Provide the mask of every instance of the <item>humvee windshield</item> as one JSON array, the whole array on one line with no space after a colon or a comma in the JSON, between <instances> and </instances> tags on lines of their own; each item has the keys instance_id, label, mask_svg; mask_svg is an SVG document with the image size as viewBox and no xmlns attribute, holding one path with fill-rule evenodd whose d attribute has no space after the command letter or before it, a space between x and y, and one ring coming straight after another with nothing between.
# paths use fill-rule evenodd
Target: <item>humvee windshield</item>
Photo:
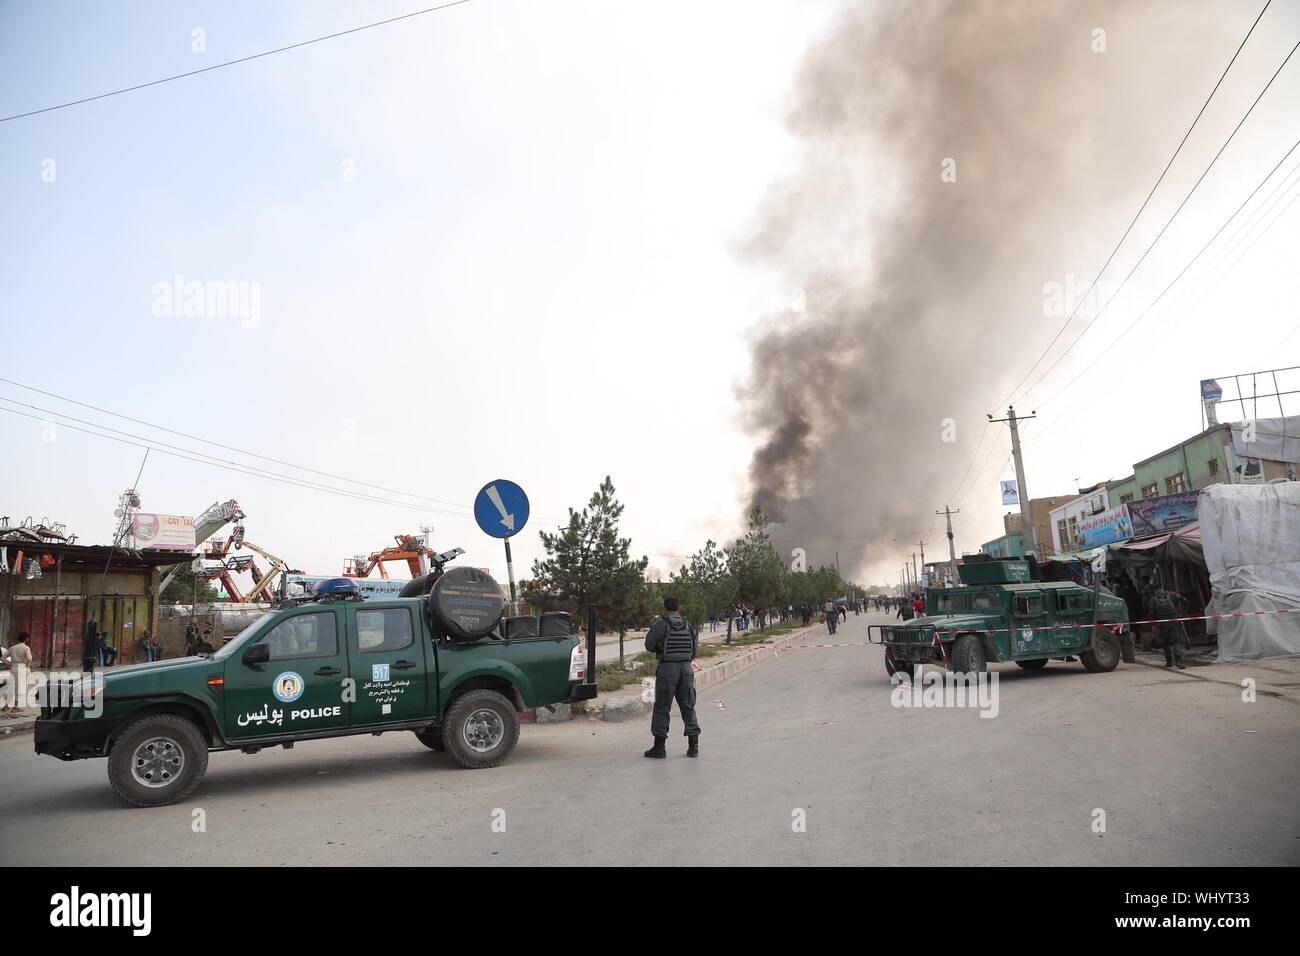
<instances>
[{"instance_id":1,"label":"humvee windshield","mask_svg":"<svg viewBox=\"0 0 1300 956\"><path fill-rule=\"evenodd\" d=\"M952 594L942 593L937 596L936 607L936 613L943 614L960 613L967 610L967 594Z\"/></svg>"}]
</instances>

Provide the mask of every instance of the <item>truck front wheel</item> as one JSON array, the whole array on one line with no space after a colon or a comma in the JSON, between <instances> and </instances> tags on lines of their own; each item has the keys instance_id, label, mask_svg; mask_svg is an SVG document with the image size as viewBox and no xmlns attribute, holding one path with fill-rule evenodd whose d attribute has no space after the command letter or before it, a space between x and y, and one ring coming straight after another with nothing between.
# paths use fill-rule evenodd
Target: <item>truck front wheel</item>
<instances>
[{"instance_id":1,"label":"truck front wheel","mask_svg":"<svg viewBox=\"0 0 1300 956\"><path fill-rule=\"evenodd\" d=\"M129 724L115 742L108 757L108 775L110 784L121 800L138 807L151 807L173 804L183 799L198 787L206 772L208 761L207 743L200 729L188 718L172 714L158 714L142 717Z\"/></svg>"},{"instance_id":2,"label":"truck front wheel","mask_svg":"<svg viewBox=\"0 0 1300 956\"><path fill-rule=\"evenodd\" d=\"M915 664L909 661L903 661L895 660L887 650L885 656L885 665L887 673L891 678L896 674L903 674L910 679L914 679Z\"/></svg>"},{"instance_id":3,"label":"truck front wheel","mask_svg":"<svg viewBox=\"0 0 1300 956\"><path fill-rule=\"evenodd\" d=\"M513 750L517 743L520 731L518 716L512 704L500 692L484 689L467 691L453 701L442 723L442 740L446 749L461 766L472 769L492 767L502 763Z\"/></svg>"},{"instance_id":4,"label":"truck front wheel","mask_svg":"<svg viewBox=\"0 0 1300 956\"><path fill-rule=\"evenodd\" d=\"M950 658L951 669L954 673L963 674L967 673L976 674L986 671L986 657L984 648L978 636L968 634L958 638L953 646Z\"/></svg>"}]
</instances>

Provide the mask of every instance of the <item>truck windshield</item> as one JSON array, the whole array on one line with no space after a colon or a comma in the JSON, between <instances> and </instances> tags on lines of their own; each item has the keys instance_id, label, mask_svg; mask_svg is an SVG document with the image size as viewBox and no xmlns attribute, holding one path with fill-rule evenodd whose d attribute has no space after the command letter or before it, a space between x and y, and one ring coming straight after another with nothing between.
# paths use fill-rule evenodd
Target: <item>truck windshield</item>
<instances>
[{"instance_id":1,"label":"truck windshield","mask_svg":"<svg viewBox=\"0 0 1300 956\"><path fill-rule=\"evenodd\" d=\"M961 613L967 610L967 594L956 594L938 593L934 612L941 614Z\"/></svg>"},{"instance_id":2,"label":"truck windshield","mask_svg":"<svg viewBox=\"0 0 1300 956\"><path fill-rule=\"evenodd\" d=\"M213 655L213 660L223 660L231 656L244 638L256 629L271 615L272 611L267 611L243 629L234 637L225 642Z\"/></svg>"}]
</instances>

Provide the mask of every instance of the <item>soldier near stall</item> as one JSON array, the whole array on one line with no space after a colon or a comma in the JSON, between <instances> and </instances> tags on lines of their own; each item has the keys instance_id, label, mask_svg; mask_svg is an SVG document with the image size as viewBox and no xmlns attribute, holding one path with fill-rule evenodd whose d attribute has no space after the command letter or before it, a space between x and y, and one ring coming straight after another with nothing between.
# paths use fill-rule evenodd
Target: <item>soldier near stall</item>
<instances>
[{"instance_id":1,"label":"soldier near stall","mask_svg":"<svg viewBox=\"0 0 1300 956\"><path fill-rule=\"evenodd\" d=\"M654 710L651 723L654 745L643 754L649 758L666 758L665 744L670 724L670 709L673 699L677 701L688 740L687 757L699 757L698 741L700 729L696 714L696 696L692 663L698 652L698 636L688 620L679 613L680 605L677 598L665 597L663 604L665 611L652 625L647 634L645 644L647 651L655 653L659 661L656 673Z\"/></svg>"}]
</instances>

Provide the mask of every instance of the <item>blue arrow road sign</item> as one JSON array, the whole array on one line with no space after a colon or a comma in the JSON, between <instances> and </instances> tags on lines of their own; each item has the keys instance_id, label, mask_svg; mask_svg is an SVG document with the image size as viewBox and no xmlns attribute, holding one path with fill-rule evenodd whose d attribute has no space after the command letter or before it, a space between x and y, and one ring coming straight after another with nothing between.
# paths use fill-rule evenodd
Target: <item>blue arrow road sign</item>
<instances>
[{"instance_id":1,"label":"blue arrow road sign","mask_svg":"<svg viewBox=\"0 0 1300 956\"><path fill-rule=\"evenodd\" d=\"M507 538L522 530L529 517L529 504L527 496L520 486L507 480L496 480L485 485L478 494L474 503L474 515L479 526L486 534L499 538Z\"/></svg>"}]
</instances>

